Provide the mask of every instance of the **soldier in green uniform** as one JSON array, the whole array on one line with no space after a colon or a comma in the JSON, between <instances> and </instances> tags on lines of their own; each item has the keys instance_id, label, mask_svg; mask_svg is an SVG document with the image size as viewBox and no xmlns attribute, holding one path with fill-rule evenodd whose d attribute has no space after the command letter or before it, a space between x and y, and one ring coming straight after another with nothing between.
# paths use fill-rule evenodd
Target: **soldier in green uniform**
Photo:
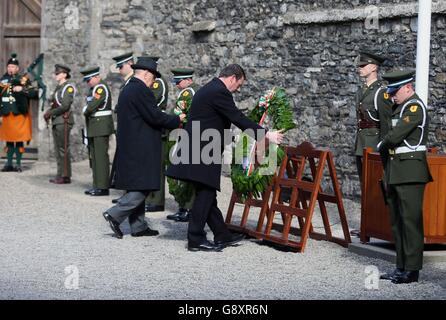
<instances>
[{"instance_id":1,"label":"soldier in green uniform","mask_svg":"<svg viewBox=\"0 0 446 320\"><path fill-rule=\"evenodd\" d=\"M369 52L361 51L357 65L359 75L364 81L364 83L357 93L356 100L357 132L355 142L355 153L357 170L360 183L362 180L362 167L363 149L370 147L377 152L377 145L382 138L389 130L393 103L382 84L378 79L378 74L379 66L387 59L378 55ZM360 232L356 229L351 231L351 235L359 236Z\"/></svg>"},{"instance_id":2,"label":"soldier in green uniform","mask_svg":"<svg viewBox=\"0 0 446 320\"><path fill-rule=\"evenodd\" d=\"M123 79L124 80L119 89L121 93L123 88L127 85L131 78L135 74L131 66L134 64L134 59L133 52L129 52L112 58L116 63L116 66L119 70L119 72ZM115 159L114 157L111 171L110 182L110 186L112 187L114 186L115 170ZM117 203L122 198L120 197L112 200L112 203ZM117 113L118 105L116 105L114 112ZM116 151L115 154L116 156Z\"/></svg>"},{"instance_id":3,"label":"soldier in green uniform","mask_svg":"<svg viewBox=\"0 0 446 320\"><path fill-rule=\"evenodd\" d=\"M179 114L189 108L193 97L200 87L193 82L193 76L194 70L181 68L179 69L172 69L173 77L173 82L180 91L177 97L176 104L177 113ZM179 210L175 213L167 216L168 219L180 222L188 222L195 197L195 192L192 184L182 181L171 179L170 185L176 190L172 192L179 206Z\"/></svg>"},{"instance_id":4,"label":"soldier in green uniform","mask_svg":"<svg viewBox=\"0 0 446 320\"><path fill-rule=\"evenodd\" d=\"M109 195L109 187L110 165L108 153L109 141L110 135L114 133L114 124L112 116L112 103L111 92L107 84L99 77L100 67L96 67L81 71L81 73L84 77L83 80L87 83L90 88L90 93L87 99L87 104L84 108L83 113L86 119L87 137L93 175L93 189L85 191L86 194L94 196L102 196Z\"/></svg>"},{"instance_id":5,"label":"soldier in green uniform","mask_svg":"<svg viewBox=\"0 0 446 320\"><path fill-rule=\"evenodd\" d=\"M9 172L13 171L22 172L21 164L22 156L25 150L24 143L29 142L32 138L32 125L31 116L29 108L29 99L33 99L38 98L38 91L32 86L28 76L20 74L20 68L16 53L13 53L7 63L7 71L0 80L0 91L1 95L0 112L1 121L0 130L0 140L6 142L6 146L5 150L7 155L7 162L1 172ZM16 167L13 167L13 159L14 153L16 156Z\"/></svg>"},{"instance_id":6,"label":"soldier in green uniform","mask_svg":"<svg viewBox=\"0 0 446 320\"><path fill-rule=\"evenodd\" d=\"M414 71L397 71L383 75L383 78L389 82L387 91L393 98L396 104L392 114L391 129L379 144L378 147L384 162L384 178L387 188L387 200L390 210L392 230L397 255L396 268L392 273L384 274L380 278L390 280L395 284L417 282L423 261L424 236L423 223L423 202L425 185L432 180L428 165L426 156L429 120L427 108L415 92L413 87Z\"/></svg>"},{"instance_id":7,"label":"soldier in green uniform","mask_svg":"<svg viewBox=\"0 0 446 320\"><path fill-rule=\"evenodd\" d=\"M161 179L160 190L149 193L145 201L145 212L151 212L164 211L165 203L165 178L164 174L166 163L166 151L167 135L164 129L162 136L162 148L161 152L162 158L162 165L160 175ZM161 77L156 78L154 82L151 87L151 89L155 97L158 106L164 113L167 109L168 95L168 88L167 81L161 73ZM158 64L159 57L149 57L153 60Z\"/></svg>"},{"instance_id":8,"label":"soldier in green uniform","mask_svg":"<svg viewBox=\"0 0 446 320\"><path fill-rule=\"evenodd\" d=\"M55 148L55 152L57 163L57 176L49 181L52 183L59 184L67 184L71 183L71 174L72 176L69 142L70 132L74 124L74 120L73 115L70 109L74 99L76 91L75 85L69 82L71 69L65 65L56 64L55 67L54 78L58 83L50 99L52 108L44 113L44 118L48 124L51 121L53 137Z\"/></svg>"},{"instance_id":9,"label":"soldier in green uniform","mask_svg":"<svg viewBox=\"0 0 446 320\"><path fill-rule=\"evenodd\" d=\"M378 67L387 59L378 55L367 52L360 52L360 58L357 64L360 77L364 79L364 84L358 91L356 97L356 110L358 125L355 147L355 151L357 170L360 181L362 180L362 163L363 149L370 147L377 152L377 145L390 129L390 120L392 112L392 107L393 103L382 84L378 79Z\"/></svg>"}]
</instances>

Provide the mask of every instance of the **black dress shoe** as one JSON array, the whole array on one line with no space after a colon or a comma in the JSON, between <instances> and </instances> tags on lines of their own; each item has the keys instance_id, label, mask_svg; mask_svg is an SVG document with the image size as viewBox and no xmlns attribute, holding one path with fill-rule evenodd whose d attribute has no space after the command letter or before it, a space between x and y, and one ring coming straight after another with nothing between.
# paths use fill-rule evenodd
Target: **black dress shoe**
<instances>
[{"instance_id":1,"label":"black dress shoe","mask_svg":"<svg viewBox=\"0 0 446 320\"><path fill-rule=\"evenodd\" d=\"M206 241L198 245L196 245L188 244L188 250L191 251L195 252L198 251L217 252L221 252L222 251L222 247L221 247L206 240Z\"/></svg>"},{"instance_id":2,"label":"black dress shoe","mask_svg":"<svg viewBox=\"0 0 446 320\"><path fill-rule=\"evenodd\" d=\"M159 235L159 232L157 230L153 230L149 228L146 228L148 229L135 233L130 234L134 237L151 236L155 236Z\"/></svg>"},{"instance_id":3,"label":"black dress shoe","mask_svg":"<svg viewBox=\"0 0 446 320\"><path fill-rule=\"evenodd\" d=\"M183 208L179 208L179 209L176 213L169 215L167 215L166 219L178 221L179 217L184 214L187 210Z\"/></svg>"},{"instance_id":4,"label":"black dress shoe","mask_svg":"<svg viewBox=\"0 0 446 320\"><path fill-rule=\"evenodd\" d=\"M118 239L122 239L123 238L123 234L121 230L120 231L119 223L112 218L107 212L104 212L103 215L104 219L108 222L111 228L115 235Z\"/></svg>"},{"instance_id":5,"label":"black dress shoe","mask_svg":"<svg viewBox=\"0 0 446 320\"><path fill-rule=\"evenodd\" d=\"M90 192L91 197L92 196L108 196L109 194L109 190L107 189L96 189Z\"/></svg>"},{"instance_id":6,"label":"black dress shoe","mask_svg":"<svg viewBox=\"0 0 446 320\"><path fill-rule=\"evenodd\" d=\"M161 205L147 205L149 204L145 205L145 212L161 212L165 211L165 207Z\"/></svg>"},{"instance_id":7,"label":"black dress shoe","mask_svg":"<svg viewBox=\"0 0 446 320\"><path fill-rule=\"evenodd\" d=\"M2 169L1 171L4 172L12 172L14 171L14 167L13 166L5 165Z\"/></svg>"},{"instance_id":8,"label":"black dress shoe","mask_svg":"<svg viewBox=\"0 0 446 320\"><path fill-rule=\"evenodd\" d=\"M245 235L241 234L232 234L232 235L229 239L225 240L218 240L214 241L216 245L223 247L232 246L241 241L245 238Z\"/></svg>"},{"instance_id":9,"label":"black dress shoe","mask_svg":"<svg viewBox=\"0 0 446 320\"><path fill-rule=\"evenodd\" d=\"M392 280L397 276L403 273L404 273L404 269L398 268L396 268L393 272L387 273L380 275L380 279L385 280Z\"/></svg>"},{"instance_id":10,"label":"black dress shoe","mask_svg":"<svg viewBox=\"0 0 446 320\"><path fill-rule=\"evenodd\" d=\"M92 192L96 189L93 188L91 189L86 190L83 192L87 195L90 195L91 193Z\"/></svg>"},{"instance_id":11,"label":"black dress shoe","mask_svg":"<svg viewBox=\"0 0 446 320\"><path fill-rule=\"evenodd\" d=\"M178 214L178 218L174 221L181 222L189 222L190 217L191 213L190 209L185 211Z\"/></svg>"},{"instance_id":12,"label":"black dress shoe","mask_svg":"<svg viewBox=\"0 0 446 320\"><path fill-rule=\"evenodd\" d=\"M415 282L418 282L419 275L419 271L405 271L398 275L397 275L392 279L392 283L397 284L403 284Z\"/></svg>"},{"instance_id":13,"label":"black dress shoe","mask_svg":"<svg viewBox=\"0 0 446 320\"><path fill-rule=\"evenodd\" d=\"M20 173L22 172L22 170L21 166L18 166L14 168L14 171Z\"/></svg>"},{"instance_id":14,"label":"black dress shoe","mask_svg":"<svg viewBox=\"0 0 446 320\"><path fill-rule=\"evenodd\" d=\"M121 198L115 198L117 199L112 199L112 201L110 201L114 204L118 203L120 199Z\"/></svg>"},{"instance_id":15,"label":"black dress shoe","mask_svg":"<svg viewBox=\"0 0 446 320\"><path fill-rule=\"evenodd\" d=\"M360 230L354 229L350 231L350 234L351 236L360 237Z\"/></svg>"}]
</instances>

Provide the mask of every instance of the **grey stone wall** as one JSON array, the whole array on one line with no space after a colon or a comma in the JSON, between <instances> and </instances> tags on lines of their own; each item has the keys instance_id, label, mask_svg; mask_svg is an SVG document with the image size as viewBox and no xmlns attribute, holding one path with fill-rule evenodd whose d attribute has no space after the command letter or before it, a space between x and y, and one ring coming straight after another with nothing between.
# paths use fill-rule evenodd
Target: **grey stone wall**
<instances>
[{"instance_id":1,"label":"grey stone wall","mask_svg":"<svg viewBox=\"0 0 446 320\"><path fill-rule=\"evenodd\" d=\"M267 1L245 0L232 1L204 0L173 1L161 0L64 1L44 0L43 46L46 57L46 72L50 74L54 63L63 62L73 67L74 80L78 82L79 93L75 105L77 127L81 127L84 122L80 113L86 88L77 72L84 67L96 64L101 65L103 77L113 86L115 102L120 79L112 67L112 56L131 50L138 54L161 55L160 70L169 76L170 67L187 66L196 68L196 81L202 85L215 76L222 67L230 63L239 63L247 69L248 82L236 99L240 108L252 107L261 93L275 86L285 86L294 104L298 128L289 133L289 144L294 145L307 140L319 147L329 147L334 154L338 175L345 196L358 196L359 187L354 165L353 150L355 131L354 95L359 85L354 60L360 49L370 49L388 56L391 60L381 71L386 71L396 67L414 67L416 50L416 2L393 0L380 1L364 0L340 1L310 0L300 1L275 0ZM430 144L442 148L446 137L445 119L446 47L446 5L441 1L434 1L432 21L432 35L429 108L431 117ZM67 29L67 9L70 3L78 8L79 24L77 29ZM75 142L73 155L76 160L85 158L86 153L79 143L80 139L77 128L72 133ZM379 10L379 23L372 28L367 20L370 10ZM45 133L42 127L40 157L45 158ZM174 100L176 90L171 86L170 100Z\"/></svg>"}]
</instances>

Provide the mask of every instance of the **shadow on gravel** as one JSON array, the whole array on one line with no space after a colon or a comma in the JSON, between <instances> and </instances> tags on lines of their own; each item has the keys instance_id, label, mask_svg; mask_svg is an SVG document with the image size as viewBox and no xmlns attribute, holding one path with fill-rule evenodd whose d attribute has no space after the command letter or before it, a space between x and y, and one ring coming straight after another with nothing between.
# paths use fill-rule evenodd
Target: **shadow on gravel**
<instances>
[{"instance_id":1,"label":"shadow on gravel","mask_svg":"<svg viewBox=\"0 0 446 320\"><path fill-rule=\"evenodd\" d=\"M164 220L160 222L161 224L165 229L163 233L159 235L159 238L172 240L185 241L187 240L187 231L188 223L182 222L177 222L168 220Z\"/></svg>"}]
</instances>

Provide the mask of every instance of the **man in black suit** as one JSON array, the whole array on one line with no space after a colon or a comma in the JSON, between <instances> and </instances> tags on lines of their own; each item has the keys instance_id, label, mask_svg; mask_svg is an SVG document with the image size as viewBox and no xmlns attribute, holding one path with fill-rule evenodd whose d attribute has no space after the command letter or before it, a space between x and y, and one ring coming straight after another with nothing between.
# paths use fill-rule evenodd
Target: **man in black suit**
<instances>
[{"instance_id":1,"label":"man in black suit","mask_svg":"<svg viewBox=\"0 0 446 320\"><path fill-rule=\"evenodd\" d=\"M117 237L121 239L123 235L119 226L128 216L131 229L131 235L135 237L158 235L158 231L150 229L145 220L145 198L150 191L160 190L161 152L161 132L163 128L171 129L178 128L185 117L184 113L179 116L166 114L159 109L154 96L150 88L156 77L160 77L155 61L147 57L140 57L132 67L135 71L135 75L122 90L119 97L117 113L118 122L117 139L117 151L115 157L116 164L115 179L115 188L127 191L117 204L102 214Z\"/></svg>"},{"instance_id":2,"label":"man in black suit","mask_svg":"<svg viewBox=\"0 0 446 320\"><path fill-rule=\"evenodd\" d=\"M258 140L265 137L265 131L262 127L248 119L235 105L232 94L242 86L246 78L244 70L238 64L232 64L223 69L218 77L214 79L197 91L193 98L188 122L185 129L189 137L189 143L187 147L189 161L184 161L177 164L172 164L167 170L166 175L179 180L192 182L196 190L196 197L192 209L193 213L188 228L188 251L221 251L224 247L232 245L242 240L244 235L231 234L224 221L223 216L217 205L216 190L220 191L221 161L210 163L201 157L202 152L210 142L201 140L202 133L207 130L213 130L219 133L220 161L224 148L224 136L225 130L229 130L232 123L243 130L252 129L254 138ZM280 143L284 136L279 132L266 132L266 138L275 143ZM208 242L204 228L207 222L214 235L214 243ZM199 126L200 137L194 136L195 130ZM199 148L195 145L199 142ZM199 159L195 159L198 155Z\"/></svg>"}]
</instances>

